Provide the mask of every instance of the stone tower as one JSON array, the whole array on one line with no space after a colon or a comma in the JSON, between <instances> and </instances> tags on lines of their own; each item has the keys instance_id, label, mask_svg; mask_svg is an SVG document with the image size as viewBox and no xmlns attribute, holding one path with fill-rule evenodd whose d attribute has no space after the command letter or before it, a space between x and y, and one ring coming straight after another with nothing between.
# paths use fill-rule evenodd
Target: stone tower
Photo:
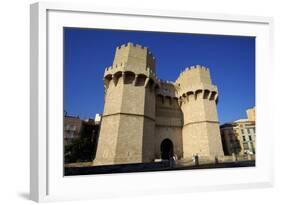
<instances>
[{"instance_id":1,"label":"stone tower","mask_svg":"<svg viewBox=\"0 0 281 205\"><path fill-rule=\"evenodd\" d=\"M201 159L213 160L217 156L223 156L219 124L217 113L216 104L218 101L218 91L216 86L212 84L210 76L209 70L203 66L197 65L187 69L181 73L175 83L175 86L177 90L177 94L183 114L182 140L183 144L183 158L190 159L194 155L198 154Z\"/></svg>"},{"instance_id":2,"label":"stone tower","mask_svg":"<svg viewBox=\"0 0 281 205\"><path fill-rule=\"evenodd\" d=\"M155 59L147 48L129 43L126 44L116 48L115 56L112 66L105 69L104 77L105 95L104 113L102 118L96 157L94 161L94 165L151 162L154 160L154 146L155 124L155 89L159 84L155 74Z\"/></svg>"}]
</instances>

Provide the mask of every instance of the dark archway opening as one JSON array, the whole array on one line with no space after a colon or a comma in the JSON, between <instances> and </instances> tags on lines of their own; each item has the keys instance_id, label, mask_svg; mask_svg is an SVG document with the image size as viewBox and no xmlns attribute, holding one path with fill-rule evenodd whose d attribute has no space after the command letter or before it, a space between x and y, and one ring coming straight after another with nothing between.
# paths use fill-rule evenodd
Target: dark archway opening
<instances>
[{"instance_id":1,"label":"dark archway opening","mask_svg":"<svg viewBox=\"0 0 281 205\"><path fill-rule=\"evenodd\" d=\"M161 158L164 159L168 159L172 158L174 154L173 145L172 141L170 139L166 139L162 141L161 146Z\"/></svg>"}]
</instances>

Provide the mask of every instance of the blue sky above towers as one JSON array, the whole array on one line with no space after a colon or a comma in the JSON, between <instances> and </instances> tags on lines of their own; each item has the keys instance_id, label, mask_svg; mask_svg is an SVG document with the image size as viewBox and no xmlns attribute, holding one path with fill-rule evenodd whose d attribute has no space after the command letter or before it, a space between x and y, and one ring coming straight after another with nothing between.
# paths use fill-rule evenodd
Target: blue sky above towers
<instances>
[{"instance_id":1,"label":"blue sky above towers","mask_svg":"<svg viewBox=\"0 0 281 205\"><path fill-rule=\"evenodd\" d=\"M103 82L102 80L105 67L111 66L114 56L115 48L125 43L130 42L136 43L146 47L152 52L156 59L156 73L159 78L165 80L175 81L182 70L190 66L198 64L209 67L213 84L217 85L219 94L218 112L220 123L232 121L242 118L246 118L246 109L255 105L255 37L211 35L188 34L138 31L107 30L91 29L69 28L64 28L64 110L70 115L78 115L82 118L93 118L95 114L103 112L104 94Z\"/></svg>"}]
</instances>

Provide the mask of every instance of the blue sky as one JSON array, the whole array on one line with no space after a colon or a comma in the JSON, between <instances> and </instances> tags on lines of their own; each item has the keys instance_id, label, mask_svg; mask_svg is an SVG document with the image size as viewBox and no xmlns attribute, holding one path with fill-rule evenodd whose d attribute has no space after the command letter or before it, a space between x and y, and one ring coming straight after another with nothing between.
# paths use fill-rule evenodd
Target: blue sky
<instances>
[{"instance_id":1,"label":"blue sky","mask_svg":"<svg viewBox=\"0 0 281 205\"><path fill-rule=\"evenodd\" d=\"M70 115L78 115L82 118L94 117L96 113L103 113L104 96L103 83L102 79L105 67L111 66L114 56L115 48L118 46L128 42L133 42L148 47L155 57L157 62L156 67L157 76L161 79L175 81L181 71L190 66L198 64L209 67L213 84L217 85L219 92L218 112L220 123L229 122L242 118L246 118L246 109L255 105L255 37L207 35L191 34L169 33L134 31L108 30L69 28L64 28L64 110Z\"/></svg>"}]
</instances>

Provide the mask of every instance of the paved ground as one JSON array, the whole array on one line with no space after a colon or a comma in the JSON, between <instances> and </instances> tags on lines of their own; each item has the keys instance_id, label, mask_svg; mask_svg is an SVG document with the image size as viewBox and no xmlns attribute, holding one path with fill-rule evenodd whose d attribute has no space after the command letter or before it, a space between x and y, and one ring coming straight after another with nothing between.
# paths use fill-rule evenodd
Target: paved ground
<instances>
[{"instance_id":1,"label":"paved ground","mask_svg":"<svg viewBox=\"0 0 281 205\"><path fill-rule=\"evenodd\" d=\"M64 168L65 174L65 176L80 175L103 174L121 173L142 172L162 171L177 170L185 170L202 169L223 168L246 167L251 167L255 166L255 160L251 160L249 161L232 162L213 164L204 164L195 166L193 165L186 165L182 163L178 163L174 165L173 165L168 161L149 163L128 164L124 165L111 165L99 166L77 167L66 167Z\"/></svg>"}]
</instances>

